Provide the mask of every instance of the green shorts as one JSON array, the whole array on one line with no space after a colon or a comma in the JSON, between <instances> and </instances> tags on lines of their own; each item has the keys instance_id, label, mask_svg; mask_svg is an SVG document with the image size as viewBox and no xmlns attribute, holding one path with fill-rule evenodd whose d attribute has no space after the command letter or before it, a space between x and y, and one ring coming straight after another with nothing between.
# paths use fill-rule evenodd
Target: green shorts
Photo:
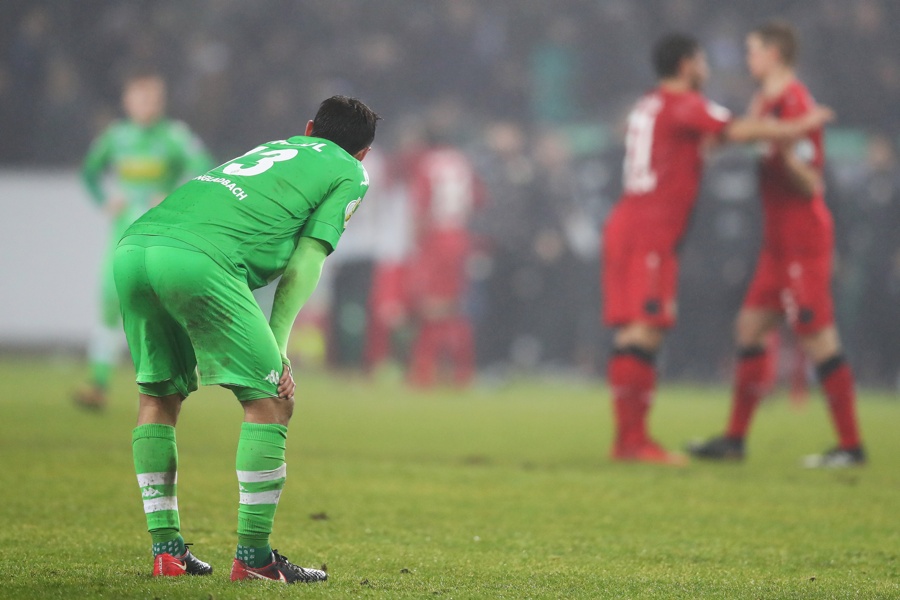
<instances>
[{"instance_id":1,"label":"green shorts","mask_svg":"<svg viewBox=\"0 0 900 600\"><path fill-rule=\"evenodd\" d=\"M136 371L136 379L143 394L161 396L179 393L185 397L198 388L198 377L204 385L221 385L233 390L239 400L244 401L277 396L277 385L282 372L282 362L276 342L266 319L246 283L227 271L206 254L183 242L158 236L127 236L119 243L114 256L114 275L120 301L124 328Z\"/></svg>"}]
</instances>

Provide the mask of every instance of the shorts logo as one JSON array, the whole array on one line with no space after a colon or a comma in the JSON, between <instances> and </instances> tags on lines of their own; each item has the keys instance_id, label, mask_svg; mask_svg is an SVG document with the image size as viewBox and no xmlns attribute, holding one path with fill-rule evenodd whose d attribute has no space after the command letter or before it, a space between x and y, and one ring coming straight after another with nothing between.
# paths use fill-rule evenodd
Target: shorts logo
<instances>
[{"instance_id":1,"label":"shorts logo","mask_svg":"<svg viewBox=\"0 0 900 600\"><path fill-rule=\"evenodd\" d=\"M815 312L810 308L806 307L802 307L799 309L798 320L800 324L807 324L812 323L815 317Z\"/></svg>"},{"instance_id":2,"label":"shorts logo","mask_svg":"<svg viewBox=\"0 0 900 600\"><path fill-rule=\"evenodd\" d=\"M344 228L346 228L348 223L350 219L353 215L361 202L361 198L352 201L347 205L345 209L344 220Z\"/></svg>"},{"instance_id":3,"label":"shorts logo","mask_svg":"<svg viewBox=\"0 0 900 600\"><path fill-rule=\"evenodd\" d=\"M279 381L279 377L275 370L273 370L265 377L265 381L266 381L274 385L278 383Z\"/></svg>"},{"instance_id":4,"label":"shorts logo","mask_svg":"<svg viewBox=\"0 0 900 600\"><path fill-rule=\"evenodd\" d=\"M657 299L648 299L644 305L644 310L646 314L653 316L659 315L662 311L662 307L661 302Z\"/></svg>"}]
</instances>

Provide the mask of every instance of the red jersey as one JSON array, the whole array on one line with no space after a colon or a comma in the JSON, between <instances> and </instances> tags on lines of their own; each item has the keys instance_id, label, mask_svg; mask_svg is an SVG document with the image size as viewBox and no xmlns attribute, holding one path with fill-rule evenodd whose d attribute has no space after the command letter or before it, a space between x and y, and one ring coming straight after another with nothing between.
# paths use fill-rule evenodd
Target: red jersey
<instances>
[{"instance_id":1,"label":"red jersey","mask_svg":"<svg viewBox=\"0 0 900 600\"><path fill-rule=\"evenodd\" d=\"M824 195L820 192L810 198L800 194L792 184L786 171L782 155L774 144L764 146L765 150L759 164L760 186L764 210L764 247L779 254L807 254L831 251L833 240L833 225L831 215L824 201ZM778 97L764 100L760 114L786 120L795 119L810 111L815 103L807 88L799 80L793 80ZM824 164L823 131L819 127L795 143L792 150L802 160L821 172Z\"/></svg>"},{"instance_id":2,"label":"red jersey","mask_svg":"<svg viewBox=\"0 0 900 600\"><path fill-rule=\"evenodd\" d=\"M616 209L620 216L627 214L627 228L653 245L664 244L667 248L676 245L684 233L699 190L703 167L703 143L709 136L720 134L732 118L728 110L711 102L698 92L671 92L660 87L639 99L628 118L624 167L624 194Z\"/></svg>"},{"instance_id":3,"label":"red jersey","mask_svg":"<svg viewBox=\"0 0 900 600\"><path fill-rule=\"evenodd\" d=\"M410 177L409 189L415 220L415 225L420 237L448 232L458 232L466 230L473 211L480 202L480 191L475 169L472 163L464 153L452 147L439 147L427 150L415 160Z\"/></svg>"}]
</instances>

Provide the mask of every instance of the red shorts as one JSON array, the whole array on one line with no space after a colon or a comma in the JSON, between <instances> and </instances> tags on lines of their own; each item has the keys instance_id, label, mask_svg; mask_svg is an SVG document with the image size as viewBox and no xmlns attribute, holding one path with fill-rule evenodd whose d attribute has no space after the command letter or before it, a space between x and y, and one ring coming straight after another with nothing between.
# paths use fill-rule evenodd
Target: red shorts
<instances>
[{"instance_id":1,"label":"red shorts","mask_svg":"<svg viewBox=\"0 0 900 600\"><path fill-rule=\"evenodd\" d=\"M457 233L442 233L428 238L419 245L409 262L407 283L410 296L413 303L425 300L459 300L467 289L466 269L471 247L469 236L464 232Z\"/></svg>"},{"instance_id":2,"label":"red shorts","mask_svg":"<svg viewBox=\"0 0 900 600\"><path fill-rule=\"evenodd\" d=\"M832 253L806 256L780 256L763 249L754 276L744 300L743 307L750 309L766 309L784 314L788 322L797 334L806 335L814 333L834 323L833 304L831 289Z\"/></svg>"},{"instance_id":3,"label":"red shorts","mask_svg":"<svg viewBox=\"0 0 900 600\"><path fill-rule=\"evenodd\" d=\"M377 265L374 270L372 285L369 297L369 306L374 318L391 323L398 322L408 309L409 302L407 286L407 266L401 262L386 262Z\"/></svg>"},{"instance_id":4,"label":"red shorts","mask_svg":"<svg viewBox=\"0 0 900 600\"><path fill-rule=\"evenodd\" d=\"M603 320L607 325L616 327L639 322L662 328L671 328L675 323L677 310L676 297L677 291L678 261L674 248L649 247L643 244L634 244L634 233L612 221L604 231L602 283L603 299Z\"/></svg>"}]
</instances>

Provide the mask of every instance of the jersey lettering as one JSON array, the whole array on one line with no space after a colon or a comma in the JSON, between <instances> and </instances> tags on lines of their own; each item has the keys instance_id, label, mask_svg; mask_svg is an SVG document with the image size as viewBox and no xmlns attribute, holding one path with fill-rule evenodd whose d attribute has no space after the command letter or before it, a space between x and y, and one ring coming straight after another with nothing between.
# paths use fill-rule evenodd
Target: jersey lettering
<instances>
[{"instance_id":1,"label":"jersey lettering","mask_svg":"<svg viewBox=\"0 0 900 600\"><path fill-rule=\"evenodd\" d=\"M657 117L663 105L662 100L657 96L653 95L640 100L629 116L626 137L626 154L624 164L624 183L625 191L630 194L643 194L651 192L656 189L657 181L657 174L652 168L653 135Z\"/></svg>"}]
</instances>

